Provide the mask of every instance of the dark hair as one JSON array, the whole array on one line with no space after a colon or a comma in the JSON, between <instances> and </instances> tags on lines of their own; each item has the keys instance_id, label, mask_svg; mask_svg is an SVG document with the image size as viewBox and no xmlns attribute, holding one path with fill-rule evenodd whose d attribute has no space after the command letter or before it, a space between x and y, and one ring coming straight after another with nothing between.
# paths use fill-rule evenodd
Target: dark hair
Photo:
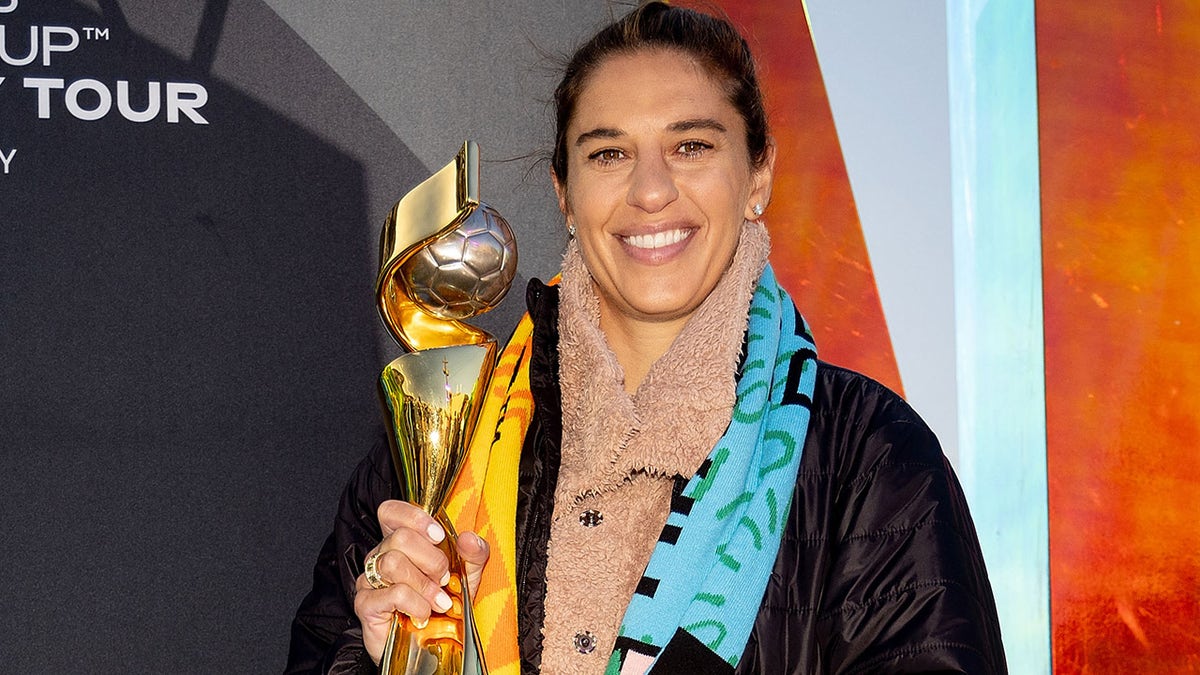
<instances>
[{"instance_id":1,"label":"dark hair","mask_svg":"<svg viewBox=\"0 0 1200 675\"><path fill-rule=\"evenodd\" d=\"M758 167L765 160L769 136L762 94L757 80L755 64L746 41L729 21L689 9L670 6L666 1L645 2L632 12L602 29L574 53L564 71L563 77L555 91L556 123L555 144L550 165L560 181L567 180L566 133L580 95L588 78L608 56L626 54L645 49L663 49L681 51L697 59L723 81L729 101L742 117L746 127L746 141L752 165Z\"/></svg>"}]
</instances>

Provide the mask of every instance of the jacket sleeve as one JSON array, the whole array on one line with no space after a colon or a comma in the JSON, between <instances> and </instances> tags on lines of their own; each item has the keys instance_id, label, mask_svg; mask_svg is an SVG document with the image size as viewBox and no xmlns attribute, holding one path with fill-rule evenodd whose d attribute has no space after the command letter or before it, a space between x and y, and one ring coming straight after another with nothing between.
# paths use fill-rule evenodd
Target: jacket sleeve
<instances>
[{"instance_id":1,"label":"jacket sleeve","mask_svg":"<svg viewBox=\"0 0 1200 675\"><path fill-rule=\"evenodd\" d=\"M360 625L353 608L355 581L361 572L361 564L366 554L380 542L381 534L376 515L378 504L394 495L395 483L389 446L382 434L369 454L359 464L346 486L340 500L333 530L324 543L313 570L313 586L301 604L292 624L288 662L285 673L317 673L369 675L378 671L363 646Z\"/></svg>"},{"instance_id":2,"label":"jacket sleeve","mask_svg":"<svg viewBox=\"0 0 1200 675\"><path fill-rule=\"evenodd\" d=\"M899 397L865 377L857 394L835 407L853 419L839 439L845 445L839 452L829 575L815 628L828 672L841 674L936 672L986 674L1006 672L997 614L979 543L959 484L933 433Z\"/></svg>"}]
</instances>

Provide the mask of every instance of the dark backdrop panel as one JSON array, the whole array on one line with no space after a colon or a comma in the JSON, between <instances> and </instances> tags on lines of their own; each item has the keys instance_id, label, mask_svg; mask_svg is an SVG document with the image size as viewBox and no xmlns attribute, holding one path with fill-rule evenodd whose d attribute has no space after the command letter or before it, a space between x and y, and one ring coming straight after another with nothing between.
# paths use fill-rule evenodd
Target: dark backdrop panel
<instances>
[{"instance_id":1,"label":"dark backdrop panel","mask_svg":"<svg viewBox=\"0 0 1200 675\"><path fill-rule=\"evenodd\" d=\"M82 38L75 50L0 71L0 149L17 148L9 174L0 176L0 570L0 646L6 672L272 672L282 668L290 616L303 594L340 485L369 442L378 415L373 386L379 364L371 286L379 209L368 206L364 155L373 157L373 176L406 190L428 171L304 42L260 2L235 3L251 30L225 31L226 2L196 3L156 15L163 32L175 35L184 20L196 38L189 56L159 48L154 23L129 26L120 2L74 3L22 0L13 12L0 15L10 57L29 53L29 26L72 26ZM20 86L29 77L99 80L115 93L117 80L130 81L136 108L145 108L149 81L199 83L209 98L199 111L209 124L127 121L115 109L96 122L77 119L64 106L64 90L50 91L50 119L38 119L36 91ZM256 54L273 86L328 103L308 128L209 73L209 65L218 53ZM84 27L105 27L108 40L86 40ZM94 109L100 99L84 94L79 105Z\"/></svg>"}]
</instances>

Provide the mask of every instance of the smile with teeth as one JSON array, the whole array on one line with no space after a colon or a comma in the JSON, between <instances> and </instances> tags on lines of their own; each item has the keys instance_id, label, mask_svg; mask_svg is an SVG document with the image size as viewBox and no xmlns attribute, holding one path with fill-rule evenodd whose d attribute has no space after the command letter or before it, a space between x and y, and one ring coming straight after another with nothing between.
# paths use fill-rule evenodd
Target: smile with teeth
<instances>
[{"instance_id":1,"label":"smile with teeth","mask_svg":"<svg viewBox=\"0 0 1200 675\"><path fill-rule=\"evenodd\" d=\"M695 231L691 229L675 229L656 233L625 236L621 237L622 241L635 248L649 250L666 247L680 242L689 237Z\"/></svg>"}]
</instances>

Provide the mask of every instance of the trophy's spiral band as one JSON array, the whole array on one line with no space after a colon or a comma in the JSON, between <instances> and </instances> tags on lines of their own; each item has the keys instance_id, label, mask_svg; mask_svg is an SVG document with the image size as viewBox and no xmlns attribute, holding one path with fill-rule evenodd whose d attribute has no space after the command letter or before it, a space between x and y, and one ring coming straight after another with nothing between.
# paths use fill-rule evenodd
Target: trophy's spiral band
<instances>
[{"instance_id":1,"label":"trophy's spiral band","mask_svg":"<svg viewBox=\"0 0 1200 675\"><path fill-rule=\"evenodd\" d=\"M494 339L483 330L462 322L440 318L424 310L409 294L403 280L397 277L403 263L423 246L457 227L480 207L478 146L472 141L466 141L454 160L406 194L389 212L382 232L380 252L380 272L376 286L377 303L382 319L394 338L410 351L465 344L479 344Z\"/></svg>"},{"instance_id":2,"label":"trophy's spiral band","mask_svg":"<svg viewBox=\"0 0 1200 675\"><path fill-rule=\"evenodd\" d=\"M456 549L454 529L441 508L466 455L497 356L496 340L484 330L428 312L409 292L409 285L402 276L405 262L425 246L462 225L481 206L478 195L478 147L468 140L453 161L404 196L388 214L381 240L381 267L376 289L379 312L390 333L410 352L388 363L380 377L379 390L387 414L394 464L406 498L436 517L449 533L441 548L449 558L453 575L446 589L453 602L449 612L434 614L425 626L418 628L407 617L395 612L380 665L382 675L486 675L486 669L473 618L463 565Z\"/></svg>"}]
</instances>

